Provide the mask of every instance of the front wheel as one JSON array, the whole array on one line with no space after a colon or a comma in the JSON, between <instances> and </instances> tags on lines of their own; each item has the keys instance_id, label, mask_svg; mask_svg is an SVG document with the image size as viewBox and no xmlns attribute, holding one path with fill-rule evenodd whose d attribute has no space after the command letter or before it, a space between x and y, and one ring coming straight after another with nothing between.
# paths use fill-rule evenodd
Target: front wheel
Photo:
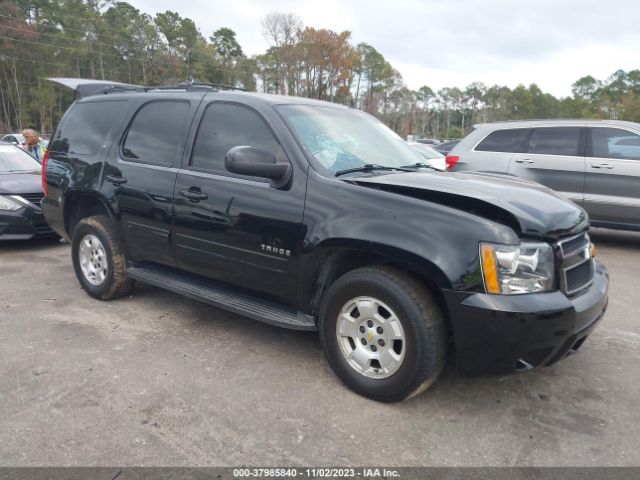
<instances>
[{"instance_id":1,"label":"front wheel","mask_svg":"<svg viewBox=\"0 0 640 480\"><path fill-rule=\"evenodd\" d=\"M396 269L388 267L366 267L349 272L334 282L324 296L319 313L319 322L321 341L328 360L334 371L349 388L364 396L375 400L389 402L399 401L421 392L433 384L443 369L446 352L446 332L443 313L431 292L413 278Z\"/></svg>"},{"instance_id":2,"label":"front wheel","mask_svg":"<svg viewBox=\"0 0 640 480\"><path fill-rule=\"evenodd\" d=\"M102 300L110 300L130 293L134 285L134 280L127 278L127 261L123 245L110 219L103 214L82 219L74 229L72 237L72 258L76 275L84 290L93 297Z\"/></svg>"}]
</instances>

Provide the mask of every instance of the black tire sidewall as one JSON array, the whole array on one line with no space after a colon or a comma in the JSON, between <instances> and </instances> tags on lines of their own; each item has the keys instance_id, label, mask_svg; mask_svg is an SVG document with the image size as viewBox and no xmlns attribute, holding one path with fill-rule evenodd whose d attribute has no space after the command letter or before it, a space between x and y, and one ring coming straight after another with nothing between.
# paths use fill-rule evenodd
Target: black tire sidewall
<instances>
[{"instance_id":1,"label":"black tire sidewall","mask_svg":"<svg viewBox=\"0 0 640 480\"><path fill-rule=\"evenodd\" d=\"M74 230L72 238L72 259L75 272L78 279L83 289L93 297L101 299L109 292L114 280L113 249L110 241L101 228L95 226L81 221ZM79 248L81 240L88 234L92 234L98 238L102 244L105 251L108 268L107 276L102 284L96 285L89 282L84 275L81 268L79 258ZM100 226L99 222L93 222Z\"/></svg>"},{"instance_id":2,"label":"black tire sidewall","mask_svg":"<svg viewBox=\"0 0 640 480\"><path fill-rule=\"evenodd\" d=\"M321 340L330 365L339 377L354 391L364 396L381 401L398 401L404 399L421 385L424 369L425 355L430 348L436 348L432 333L426 326L422 318L424 312L410 297L402 287L386 277L370 275L369 280L362 275L350 277L348 273L344 278L338 279L327 292L320 311L320 330ZM403 328L405 336L405 357L399 370L389 377L382 379L367 378L352 368L344 358L336 337L336 326L338 315L342 307L350 300L362 296L368 296L378 299L390 307L397 316ZM434 362L432 375L438 375L437 366Z\"/></svg>"}]
</instances>

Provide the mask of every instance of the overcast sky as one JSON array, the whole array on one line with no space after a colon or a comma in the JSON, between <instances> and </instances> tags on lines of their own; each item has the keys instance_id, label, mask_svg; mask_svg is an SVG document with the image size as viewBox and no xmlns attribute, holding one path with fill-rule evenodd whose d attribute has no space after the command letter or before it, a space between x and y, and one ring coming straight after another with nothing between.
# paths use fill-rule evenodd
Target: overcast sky
<instances>
[{"instance_id":1,"label":"overcast sky","mask_svg":"<svg viewBox=\"0 0 640 480\"><path fill-rule=\"evenodd\" d=\"M246 0L191 0L180 2L173 0L127 0L135 7L149 14L171 10L193 20L207 39L216 28L229 27L235 31L239 42L247 55L262 53L269 47L261 34L260 21L270 12L294 13L301 17L306 26L352 31L353 45L364 41L375 47L402 75L409 88L416 89L426 84L435 90L447 86L464 87L474 81L513 87L520 83L527 85L534 82L543 90L558 96L571 95L571 83L588 74L602 80L618 69L640 69L640 0L465 0L297 0L274 0L268 1Z\"/></svg>"}]
</instances>

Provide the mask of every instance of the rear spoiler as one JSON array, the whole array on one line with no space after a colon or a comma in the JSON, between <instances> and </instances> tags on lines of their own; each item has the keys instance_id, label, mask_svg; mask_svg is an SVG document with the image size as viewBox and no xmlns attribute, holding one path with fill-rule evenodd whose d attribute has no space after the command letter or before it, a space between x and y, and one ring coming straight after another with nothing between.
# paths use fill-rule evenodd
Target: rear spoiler
<instances>
[{"instance_id":1,"label":"rear spoiler","mask_svg":"<svg viewBox=\"0 0 640 480\"><path fill-rule=\"evenodd\" d=\"M134 91L136 92L145 91L145 88L141 86L106 80L97 80L77 78L57 77L46 78L52 82L75 91L75 99L77 99L99 94L104 94L118 91L122 92L127 91Z\"/></svg>"}]
</instances>

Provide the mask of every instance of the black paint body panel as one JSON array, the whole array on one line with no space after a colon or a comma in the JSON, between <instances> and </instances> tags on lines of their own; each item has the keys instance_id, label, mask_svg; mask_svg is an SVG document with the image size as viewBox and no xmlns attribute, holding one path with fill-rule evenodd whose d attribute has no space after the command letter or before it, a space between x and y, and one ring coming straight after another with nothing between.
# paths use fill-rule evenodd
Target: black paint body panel
<instances>
[{"instance_id":1,"label":"black paint body panel","mask_svg":"<svg viewBox=\"0 0 640 480\"><path fill-rule=\"evenodd\" d=\"M10 212L0 211L0 241L13 240L28 240L35 237L53 236L55 233L48 225L42 212L38 209L26 207L19 210Z\"/></svg>"},{"instance_id":2,"label":"black paint body panel","mask_svg":"<svg viewBox=\"0 0 640 480\"><path fill-rule=\"evenodd\" d=\"M284 123L274 106L289 103L315 103L308 99L229 92L203 93L146 93L106 95L128 103L123 116L105 138L103 150L90 157L51 151L47 168L48 195L42 204L47 218L54 230L68 237L64 214L69 199L79 193L103 204L121 230L131 262L150 262L165 268L177 268L310 315L317 315L318 301L329 273L362 254L401 265L430 282L440 293L453 334L460 369L472 373L515 370L513 358L529 348L525 340L531 337L534 347L562 328L570 335L576 333L578 303L559 292L533 295L495 296L485 295L479 264L479 241L518 245L522 237L549 240L586 231L590 222L582 209L533 183L487 175L429 172L346 175L335 179L320 173ZM217 100L241 104L257 112L273 132L292 168L291 182L276 188L265 182L228 177L190 168L190 159L198 124L206 105ZM121 159L119 146L131 117L145 102L176 97L191 102L191 122L172 167L138 165ZM607 303L606 283L598 282L580 298L591 300L599 316ZM199 201L183 197L179 192L195 188L207 196ZM106 177L124 177L127 183L116 185Z\"/></svg>"},{"instance_id":3,"label":"black paint body panel","mask_svg":"<svg viewBox=\"0 0 640 480\"><path fill-rule=\"evenodd\" d=\"M609 278L606 269L596 262L596 273L593 284L586 292L576 298L570 299L560 292L517 295L493 295L446 290L444 294L449 312L456 342L455 346L458 371L467 375L504 374L517 370L520 359L527 363L519 363L522 370L527 368L526 364L532 367L551 365L568 354L574 346L588 335L602 318L607 307Z\"/></svg>"},{"instance_id":4,"label":"black paint body panel","mask_svg":"<svg viewBox=\"0 0 640 480\"><path fill-rule=\"evenodd\" d=\"M35 203L24 203L22 208L12 211L0 210L0 241L7 240L26 240L40 236L49 236L54 234L53 230L48 226L39 204L40 197L42 193L40 172L34 171L32 172L6 173L0 173L0 195L24 195L26 200L32 199Z\"/></svg>"}]
</instances>

